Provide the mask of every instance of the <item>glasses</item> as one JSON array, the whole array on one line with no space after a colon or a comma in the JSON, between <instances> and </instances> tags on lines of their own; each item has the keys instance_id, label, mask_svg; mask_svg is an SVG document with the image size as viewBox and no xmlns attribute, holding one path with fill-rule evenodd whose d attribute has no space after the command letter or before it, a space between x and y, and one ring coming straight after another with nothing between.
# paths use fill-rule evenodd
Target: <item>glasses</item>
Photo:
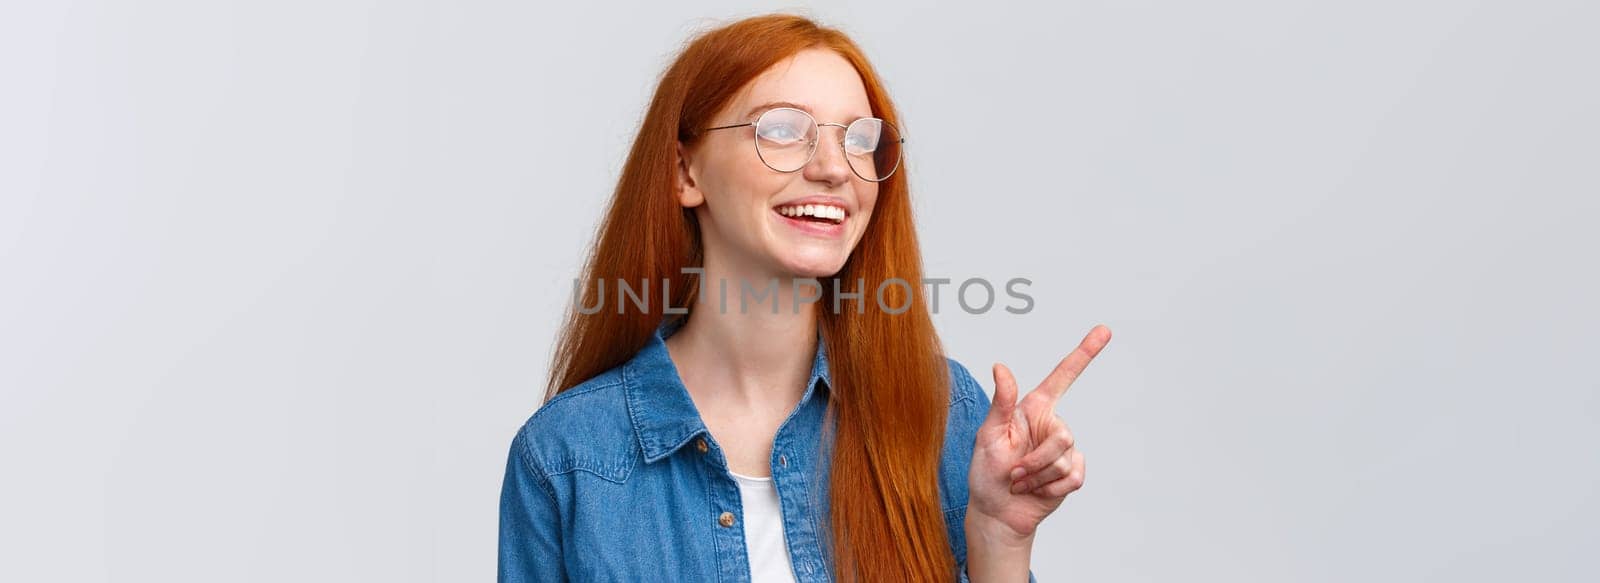
<instances>
[{"instance_id":1,"label":"glasses","mask_svg":"<svg viewBox=\"0 0 1600 583\"><path fill-rule=\"evenodd\" d=\"M819 123L806 111L787 107L778 107L766 111L754 122L707 128L704 132L752 126L756 128L754 141L758 156L770 169L787 174L800 170L814 157L819 139L819 126L831 126L845 128L844 138L840 143L852 172L864 180L878 182L888 179L898 167L904 140L892 125L878 118L864 117L847 124Z\"/></svg>"}]
</instances>

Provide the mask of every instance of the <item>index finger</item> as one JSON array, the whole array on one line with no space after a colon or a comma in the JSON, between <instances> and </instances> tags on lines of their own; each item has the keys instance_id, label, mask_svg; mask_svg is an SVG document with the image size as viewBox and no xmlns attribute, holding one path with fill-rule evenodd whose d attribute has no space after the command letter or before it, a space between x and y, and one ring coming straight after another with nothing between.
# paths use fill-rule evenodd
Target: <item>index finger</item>
<instances>
[{"instance_id":1,"label":"index finger","mask_svg":"<svg viewBox=\"0 0 1600 583\"><path fill-rule=\"evenodd\" d=\"M1062 360L1042 382L1036 390L1046 390L1053 400L1059 399L1093 359L1111 339L1110 329L1103 325L1095 325L1074 350Z\"/></svg>"}]
</instances>

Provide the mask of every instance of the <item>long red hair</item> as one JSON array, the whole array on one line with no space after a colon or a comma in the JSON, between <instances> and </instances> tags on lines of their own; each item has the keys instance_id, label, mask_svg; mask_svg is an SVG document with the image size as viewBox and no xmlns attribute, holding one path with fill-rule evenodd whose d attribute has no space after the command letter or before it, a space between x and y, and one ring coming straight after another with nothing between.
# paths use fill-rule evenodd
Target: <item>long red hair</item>
<instances>
[{"instance_id":1,"label":"long red hair","mask_svg":"<svg viewBox=\"0 0 1600 583\"><path fill-rule=\"evenodd\" d=\"M823 279L818 326L827 344L831 378L827 422L831 428L830 524L836 578L843 581L948 581L956 574L938 492L939 460L949 404L948 367L924 300L921 261L903 162L900 170L880 184L874 212L858 246L833 278ZM677 142L692 146L712 119L745 85L773 65L809 47L828 48L848 60L860 75L874 115L901 128L893 103L860 48L843 33L796 15L774 14L745 19L705 32L690 41L662 76L621 174L583 271L580 306L603 301L587 283L648 280L655 304L662 281L671 281L670 307L693 306L697 285L681 268L702 266L697 217L677 200ZM662 310L604 309L588 315L570 307L554 353L547 398L623 363L645 345L665 317ZM861 291L868 308L857 314L850 297L838 314L831 310L834 278L843 292ZM876 307L878 284L892 277L911 284L884 286L883 305L903 312L895 313Z\"/></svg>"}]
</instances>

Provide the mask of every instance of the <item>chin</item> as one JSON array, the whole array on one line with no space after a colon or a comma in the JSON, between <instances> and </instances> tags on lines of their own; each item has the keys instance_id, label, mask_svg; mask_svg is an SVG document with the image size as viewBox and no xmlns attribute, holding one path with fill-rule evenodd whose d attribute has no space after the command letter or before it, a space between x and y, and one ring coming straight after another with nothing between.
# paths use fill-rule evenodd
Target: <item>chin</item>
<instances>
[{"instance_id":1,"label":"chin","mask_svg":"<svg viewBox=\"0 0 1600 583\"><path fill-rule=\"evenodd\" d=\"M822 278L834 276L841 270L847 257L839 256L832 256L828 257L792 257L781 260L784 271L798 278Z\"/></svg>"}]
</instances>

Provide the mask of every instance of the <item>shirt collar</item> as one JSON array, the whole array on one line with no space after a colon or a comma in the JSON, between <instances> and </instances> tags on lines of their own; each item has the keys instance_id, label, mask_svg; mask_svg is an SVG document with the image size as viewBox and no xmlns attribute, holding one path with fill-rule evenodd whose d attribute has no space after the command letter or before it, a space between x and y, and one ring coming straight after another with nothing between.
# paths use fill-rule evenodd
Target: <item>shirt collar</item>
<instances>
[{"instance_id":1,"label":"shirt collar","mask_svg":"<svg viewBox=\"0 0 1600 583\"><path fill-rule=\"evenodd\" d=\"M666 457L688 442L693 437L707 430L666 348L665 340L679 329L686 317L666 319L660 324L642 349L623 366L629 412L647 463ZM819 329L812 369L799 405L803 407L817 392L819 386L825 395L830 381L825 343Z\"/></svg>"}]
</instances>

